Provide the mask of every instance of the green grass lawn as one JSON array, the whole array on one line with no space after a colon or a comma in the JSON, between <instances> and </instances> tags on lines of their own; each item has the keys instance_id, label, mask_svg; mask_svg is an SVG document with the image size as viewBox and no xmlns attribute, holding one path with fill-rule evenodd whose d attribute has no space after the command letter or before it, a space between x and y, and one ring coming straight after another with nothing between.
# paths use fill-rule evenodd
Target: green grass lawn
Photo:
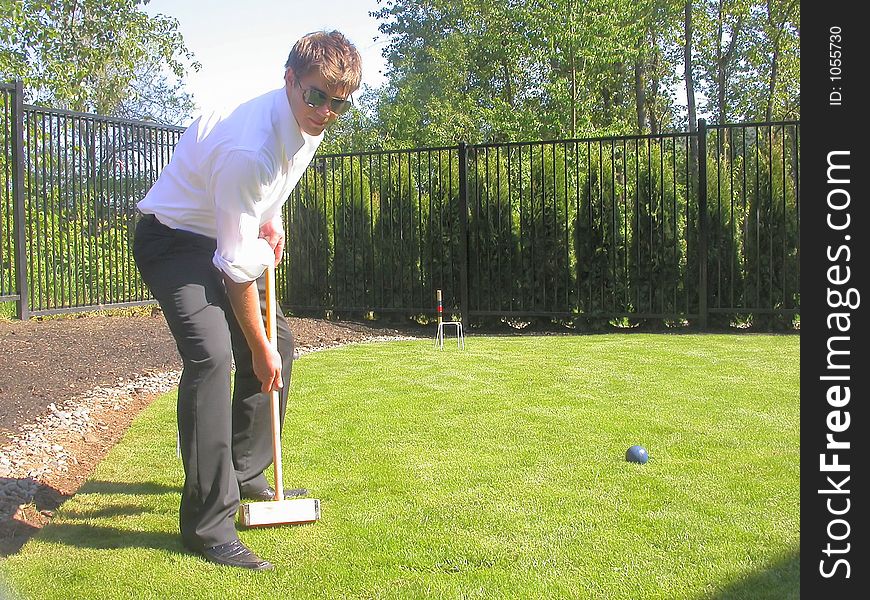
<instances>
[{"instance_id":1,"label":"green grass lawn","mask_svg":"<svg viewBox=\"0 0 870 600\"><path fill-rule=\"evenodd\" d=\"M448 343L441 352L427 340L357 345L306 355L295 364L283 449L286 486L306 486L322 503L322 519L315 524L241 530L242 541L278 567L275 572L255 573L212 565L183 550L177 532L177 515L183 472L175 453L174 395L162 396L144 411L78 494L64 504L50 524L0 567L12 597L41 599L108 598L493 598L516 599L591 598L609 599L799 598L799 335L614 335L468 338L465 352ZM625 451L635 443L647 447L651 459L644 465L625 462Z\"/></svg>"}]
</instances>

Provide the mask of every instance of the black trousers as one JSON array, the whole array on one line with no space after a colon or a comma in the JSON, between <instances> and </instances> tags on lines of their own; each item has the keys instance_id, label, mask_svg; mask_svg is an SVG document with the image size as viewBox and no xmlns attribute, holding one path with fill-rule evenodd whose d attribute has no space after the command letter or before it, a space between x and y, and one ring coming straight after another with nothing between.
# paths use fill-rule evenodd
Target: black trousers
<instances>
[{"instance_id":1,"label":"black trousers","mask_svg":"<svg viewBox=\"0 0 870 600\"><path fill-rule=\"evenodd\" d=\"M272 462L270 395L260 392L261 384L253 372L252 355L230 304L221 273L211 262L217 243L211 238L165 226L151 215L144 215L136 226L133 254L143 280L161 306L183 362L183 369L178 388L177 419L185 478L179 516L181 536L186 545L195 549L229 542L237 538L234 519L240 503L240 487L262 489L268 484L263 472ZM284 419L294 352L294 339L279 306L276 313L279 352L282 358L281 425ZM265 315L265 277L258 279L261 306ZM235 385L230 375L235 364Z\"/></svg>"}]
</instances>

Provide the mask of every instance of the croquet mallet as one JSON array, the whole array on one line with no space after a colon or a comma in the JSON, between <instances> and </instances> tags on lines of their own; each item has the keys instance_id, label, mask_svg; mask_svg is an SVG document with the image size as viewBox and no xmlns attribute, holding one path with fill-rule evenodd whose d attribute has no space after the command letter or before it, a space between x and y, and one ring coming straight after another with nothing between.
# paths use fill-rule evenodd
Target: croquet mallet
<instances>
[{"instance_id":1,"label":"croquet mallet","mask_svg":"<svg viewBox=\"0 0 870 600\"><path fill-rule=\"evenodd\" d=\"M239 521L246 527L310 523L320 519L320 500L307 498L285 499L282 474L282 464L279 390L273 390L270 395L273 456L275 500L241 504L239 510ZM266 273L266 331L271 344L277 351L276 299L275 286L275 267L271 264Z\"/></svg>"}]
</instances>

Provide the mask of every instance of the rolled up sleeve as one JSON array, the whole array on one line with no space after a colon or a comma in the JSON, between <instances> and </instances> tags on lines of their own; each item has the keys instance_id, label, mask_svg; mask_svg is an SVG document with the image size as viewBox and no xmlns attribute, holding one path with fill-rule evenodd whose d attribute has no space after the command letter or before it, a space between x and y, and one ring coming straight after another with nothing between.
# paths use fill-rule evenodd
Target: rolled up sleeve
<instances>
[{"instance_id":1,"label":"rolled up sleeve","mask_svg":"<svg viewBox=\"0 0 870 600\"><path fill-rule=\"evenodd\" d=\"M275 259L274 252L266 240L259 237L261 219L265 208L263 200L263 182L269 179L263 171L263 165L250 154L244 151L230 152L216 167L209 185L214 199L217 233L217 245L213 260L215 266L234 281L240 283L256 280Z\"/></svg>"}]
</instances>

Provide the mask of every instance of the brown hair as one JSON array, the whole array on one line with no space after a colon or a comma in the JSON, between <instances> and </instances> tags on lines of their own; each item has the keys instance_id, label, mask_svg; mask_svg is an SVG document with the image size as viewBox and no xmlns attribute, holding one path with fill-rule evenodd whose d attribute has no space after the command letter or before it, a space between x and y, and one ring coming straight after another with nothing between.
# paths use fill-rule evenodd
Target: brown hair
<instances>
[{"instance_id":1,"label":"brown hair","mask_svg":"<svg viewBox=\"0 0 870 600\"><path fill-rule=\"evenodd\" d=\"M313 71L320 73L330 84L347 89L350 94L360 87L361 75L361 57L355 46L339 31L316 31L308 34L299 39L294 45L285 64L285 68L292 68L297 78L304 77Z\"/></svg>"}]
</instances>

